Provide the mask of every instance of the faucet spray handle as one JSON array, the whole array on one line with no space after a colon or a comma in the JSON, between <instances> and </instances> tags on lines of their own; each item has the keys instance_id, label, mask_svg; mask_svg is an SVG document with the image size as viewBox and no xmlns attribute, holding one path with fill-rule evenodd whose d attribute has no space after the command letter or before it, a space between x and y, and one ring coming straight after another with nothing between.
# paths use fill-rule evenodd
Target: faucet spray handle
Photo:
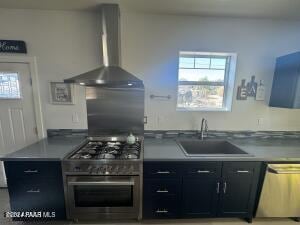
<instances>
[{"instance_id":1,"label":"faucet spray handle","mask_svg":"<svg viewBox=\"0 0 300 225\"><path fill-rule=\"evenodd\" d=\"M205 120L205 131L208 132L208 123L206 119Z\"/></svg>"}]
</instances>

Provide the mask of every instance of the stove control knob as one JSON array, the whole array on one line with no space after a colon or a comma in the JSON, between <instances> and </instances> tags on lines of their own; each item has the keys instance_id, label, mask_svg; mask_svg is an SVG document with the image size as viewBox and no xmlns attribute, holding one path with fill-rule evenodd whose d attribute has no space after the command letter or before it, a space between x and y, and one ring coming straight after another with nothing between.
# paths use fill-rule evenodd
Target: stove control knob
<instances>
[{"instance_id":1,"label":"stove control knob","mask_svg":"<svg viewBox=\"0 0 300 225\"><path fill-rule=\"evenodd\" d=\"M92 165L88 166L86 170L87 170L87 172L91 173L91 171L93 167L91 166Z\"/></svg>"},{"instance_id":2,"label":"stove control knob","mask_svg":"<svg viewBox=\"0 0 300 225\"><path fill-rule=\"evenodd\" d=\"M78 166L75 166L74 169L75 172L80 172L81 170L82 169Z\"/></svg>"},{"instance_id":3,"label":"stove control knob","mask_svg":"<svg viewBox=\"0 0 300 225\"><path fill-rule=\"evenodd\" d=\"M93 167L91 170L92 175L93 174L97 174L98 168L97 167Z\"/></svg>"},{"instance_id":4,"label":"stove control knob","mask_svg":"<svg viewBox=\"0 0 300 225\"><path fill-rule=\"evenodd\" d=\"M129 174L133 174L134 172L134 166L132 164L129 168Z\"/></svg>"},{"instance_id":5,"label":"stove control knob","mask_svg":"<svg viewBox=\"0 0 300 225\"><path fill-rule=\"evenodd\" d=\"M114 168L114 172L115 174L119 174L119 166L117 164Z\"/></svg>"},{"instance_id":6,"label":"stove control knob","mask_svg":"<svg viewBox=\"0 0 300 225\"><path fill-rule=\"evenodd\" d=\"M122 175L123 174L126 174L127 170L127 166L123 166L121 170Z\"/></svg>"},{"instance_id":7,"label":"stove control knob","mask_svg":"<svg viewBox=\"0 0 300 225\"><path fill-rule=\"evenodd\" d=\"M100 167L99 168L99 174L104 174L105 170L104 172L104 167L102 166Z\"/></svg>"}]
</instances>

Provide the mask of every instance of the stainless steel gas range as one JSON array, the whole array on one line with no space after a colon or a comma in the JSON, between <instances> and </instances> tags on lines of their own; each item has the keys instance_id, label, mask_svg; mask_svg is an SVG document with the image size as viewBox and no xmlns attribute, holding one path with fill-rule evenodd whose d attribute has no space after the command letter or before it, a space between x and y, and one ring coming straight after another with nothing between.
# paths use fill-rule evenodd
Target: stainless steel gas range
<instances>
[{"instance_id":1,"label":"stainless steel gas range","mask_svg":"<svg viewBox=\"0 0 300 225\"><path fill-rule=\"evenodd\" d=\"M65 184L67 211L68 218L73 220L82 219L98 219L102 218L111 219L141 219L142 179L143 138L138 136L136 143L129 145L123 137L118 137L105 137L89 138L77 149L64 158L63 163L63 169Z\"/></svg>"},{"instance_id":2,"label":"stainless steel gas range","mask_svg":"<svg viewBox=\"0 0 300 225\"><path fill-rule=\"evenodd\" d=\"M63 175L68 219L85 219L110 218L114 219L123 218L141 218L142 184L142 170L144 122L144 82L120 67L120 25L119 20L120 12L117 4L103 4L101 7L102 41L103 58L104 66L64 80L67 83L73 83L84 86L86 91L86 102L88 129L88 137L85 142L63 160ZM136 137L133 143L132 136ZM130 139L126 139L130 133Z\"/></svg>"}]
</instances>

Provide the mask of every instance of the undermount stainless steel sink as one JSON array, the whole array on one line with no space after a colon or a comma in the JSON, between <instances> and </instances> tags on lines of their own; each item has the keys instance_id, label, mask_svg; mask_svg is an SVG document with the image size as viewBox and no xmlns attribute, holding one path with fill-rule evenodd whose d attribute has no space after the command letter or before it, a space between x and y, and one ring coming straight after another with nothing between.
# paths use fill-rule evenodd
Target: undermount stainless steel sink
<instances>
[{"instance_id":1,"label":"undermount stainless steel sink","mask_svg":"<svg viewBox=\"0 0 300 225\"><path fill-rule=\"evenodd\" d=\"M247 157L252 156L247 153L248 152L243 151L234 145L227 141L221 140L178 140L177 142L185 154L190 157Z\"/></svg>"}]
</instances>

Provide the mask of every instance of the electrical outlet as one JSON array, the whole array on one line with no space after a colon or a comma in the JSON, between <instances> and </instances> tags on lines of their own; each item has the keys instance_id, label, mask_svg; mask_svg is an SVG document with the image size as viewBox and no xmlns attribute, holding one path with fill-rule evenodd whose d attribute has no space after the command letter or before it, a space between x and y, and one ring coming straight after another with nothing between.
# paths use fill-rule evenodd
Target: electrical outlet
<instances>
[{"instance_id":1,"label":"electrical outlet","mask_svg":"<svg viewBox=\"0 0 300 225\"><path fill-rule=\"evenodd\" d=\"M258 118L257 123L258 121L258 125L260 125L260 126L264 124L264 118Z\"/></svg>"},{"instance_id":2,"label":"electrical outlet","mask_svg":"<svg viewBox=\"0 0 300 225\"><path fill-rule=\"evenodd\" d=\"M77 112L74 112L72 115L72 122L75 123L79 123L79 117Z\"/></svg>"}]
</instances>

